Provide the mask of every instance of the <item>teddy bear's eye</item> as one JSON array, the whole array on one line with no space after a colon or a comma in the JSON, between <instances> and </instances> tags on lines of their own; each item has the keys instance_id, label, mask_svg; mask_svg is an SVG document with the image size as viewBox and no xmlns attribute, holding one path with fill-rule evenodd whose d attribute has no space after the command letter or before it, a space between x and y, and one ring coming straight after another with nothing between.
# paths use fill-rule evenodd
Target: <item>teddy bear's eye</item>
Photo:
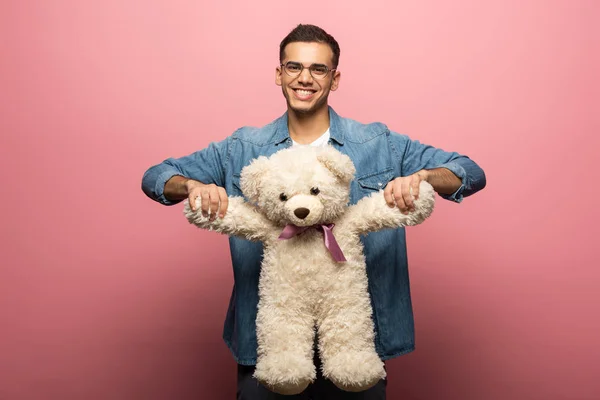
<instances>
[{"instance_id":1,"label":"teddy bear's eye","mask_svg":"<svg viewBox=\"0 0 600 400\"><path fill-rule=\"evenodd\" d=\"M311 187L310 193L313 195L317 195L321 192L320 191L317 187L313 187L312 189Z\"/></svg>"},{"instance_id":2,"label":"teddy bear's eye","mask_svg":"<svg viewBox=\"0 0 600 400\"><path fill-rule=\"evenodd\" d=\"M282 192L279 196L280 200L283 201L287 201L288 199L288 197L283 193Z\"/></svg>"}]
</instances>

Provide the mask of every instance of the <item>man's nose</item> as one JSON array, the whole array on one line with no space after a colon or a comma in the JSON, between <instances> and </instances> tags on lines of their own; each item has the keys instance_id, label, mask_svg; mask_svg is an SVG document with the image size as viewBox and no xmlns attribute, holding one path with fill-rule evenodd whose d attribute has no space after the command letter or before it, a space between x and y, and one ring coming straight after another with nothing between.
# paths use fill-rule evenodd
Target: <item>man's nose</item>
<instances>
[{"instance_id":1,"label":"man's nose","mask_svg":"<svg viewBox=\"0 0 600 400\"><path fill-rule=\"evenodd\" d=\"M312 83L312 79L313 79L309 69L308 68L304 68L298 78L298 81L302 83Z\"/></svg>"}]
</instances>

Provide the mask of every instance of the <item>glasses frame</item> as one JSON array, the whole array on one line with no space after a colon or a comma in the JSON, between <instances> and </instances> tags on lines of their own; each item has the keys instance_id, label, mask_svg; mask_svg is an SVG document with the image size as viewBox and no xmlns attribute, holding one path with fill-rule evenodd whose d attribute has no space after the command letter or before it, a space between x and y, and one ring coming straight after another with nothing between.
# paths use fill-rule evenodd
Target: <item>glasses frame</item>
<instances>
[{"instance_id":1,"label":"glasses frame","mask_svg":"<svg viewBox=\"0 0 600 400\"><path fill-rule=\"evenodd\" d=\"M283 69L287 75L293 78L300 76L304 70L304 69L308 69L310 74L313 79L317 79L319 80L324 79L328 77L330 73L337 70L337 68L330 68L324 64L313 63L308 67L304 66L302 63L294 61L289 61L284 64L282 62L280 65ZM323 76L314 76L313 74L312 67L316 65L321 66L327 68L327 73ZM289 72L285 65L292 63L300 65L301 69L297 74L293 75Z\"/></svg>"}]
</instances>

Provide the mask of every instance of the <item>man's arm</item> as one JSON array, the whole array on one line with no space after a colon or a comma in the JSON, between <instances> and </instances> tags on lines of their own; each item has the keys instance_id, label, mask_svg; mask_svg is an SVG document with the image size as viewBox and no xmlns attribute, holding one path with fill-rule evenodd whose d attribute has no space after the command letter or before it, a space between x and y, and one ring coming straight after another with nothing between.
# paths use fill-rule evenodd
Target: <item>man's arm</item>
<instances>
[{"instance_id":1,"label":"man's arm","mask_svg":"<svg viewBox=\"0 0 600 400\"><path fill-rule=\"evenodd\" d=\"M396 205L404 212L408 211L413 209L411 190L418 196L419 183L424 180L430 183L434 189L442 198L459 203L465 198L483 189L487 183L484 171L472 160L468 157L455 152L449 152L423 144L404 136L390 131L389 142L400 163L401 175L395 179L386 186L385 195L386 200L390 206Z\"/></svg>"},{"instance_id":2,"label":"man's arm","mask_svg":"<svg viewBox=\"0 0 600 400\"><path fill-rule=\"evenodd\" d=\"M169 179L166 183L164 187L163 193L166 199L172 202L178 202L187 198L189 194L189 189L187 183L192 180L183 176L175 175Z\"/></svg>"},{"instance_id":3,"label":"man's arm","mask_svg":"<svg viewBox=\"0 0 600 400\"><path fill-rule=\"evenodd\" d=\"M164 205L174 205L187 198L193 206L197 197L202 198L202 211L208 213L209 209L220 210L219 214L224 214L227 206L227 196L225 192L225 172L229 156L230 144L230 137L220 142L212 143L206 148L184 157L178 158L170 158L159 164L153 166L146 171L142 179L142 189L148 197Z\"/></svg>"},{"instance_id":4,"label":"man's arm","mask_svg":"<svg viewBox=\"0 0 600 400\"><path fill-rule=\"evenodd\" d=\"M431 184L435 191L440 194L446 195L450 195L454 193L459 189L462 184L462 180L459 178L452 172L448 169L444 168L435 168L430 170L423 170L425 177L425 181Z\"/></svg>"}]
</instances>

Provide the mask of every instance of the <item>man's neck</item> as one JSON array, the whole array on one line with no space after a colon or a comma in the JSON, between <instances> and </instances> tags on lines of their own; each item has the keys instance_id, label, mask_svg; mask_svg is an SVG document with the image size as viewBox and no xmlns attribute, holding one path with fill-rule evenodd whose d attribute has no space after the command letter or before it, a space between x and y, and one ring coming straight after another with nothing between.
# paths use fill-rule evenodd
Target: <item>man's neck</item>
<instances>
[{"instance_id":1,"label":"man's neck","mask_svg":"<svg viewBox=\"0 0 600 400\"><path fill-rule=\"evenodd\" d=\"M313 142L326 132L330 125L329 116L329 110L327 106L325 106L311 114L300 114L288 109L288 129L291 137L296 143L303 144L308 144Z\"/></svg>"}]
</instances>

